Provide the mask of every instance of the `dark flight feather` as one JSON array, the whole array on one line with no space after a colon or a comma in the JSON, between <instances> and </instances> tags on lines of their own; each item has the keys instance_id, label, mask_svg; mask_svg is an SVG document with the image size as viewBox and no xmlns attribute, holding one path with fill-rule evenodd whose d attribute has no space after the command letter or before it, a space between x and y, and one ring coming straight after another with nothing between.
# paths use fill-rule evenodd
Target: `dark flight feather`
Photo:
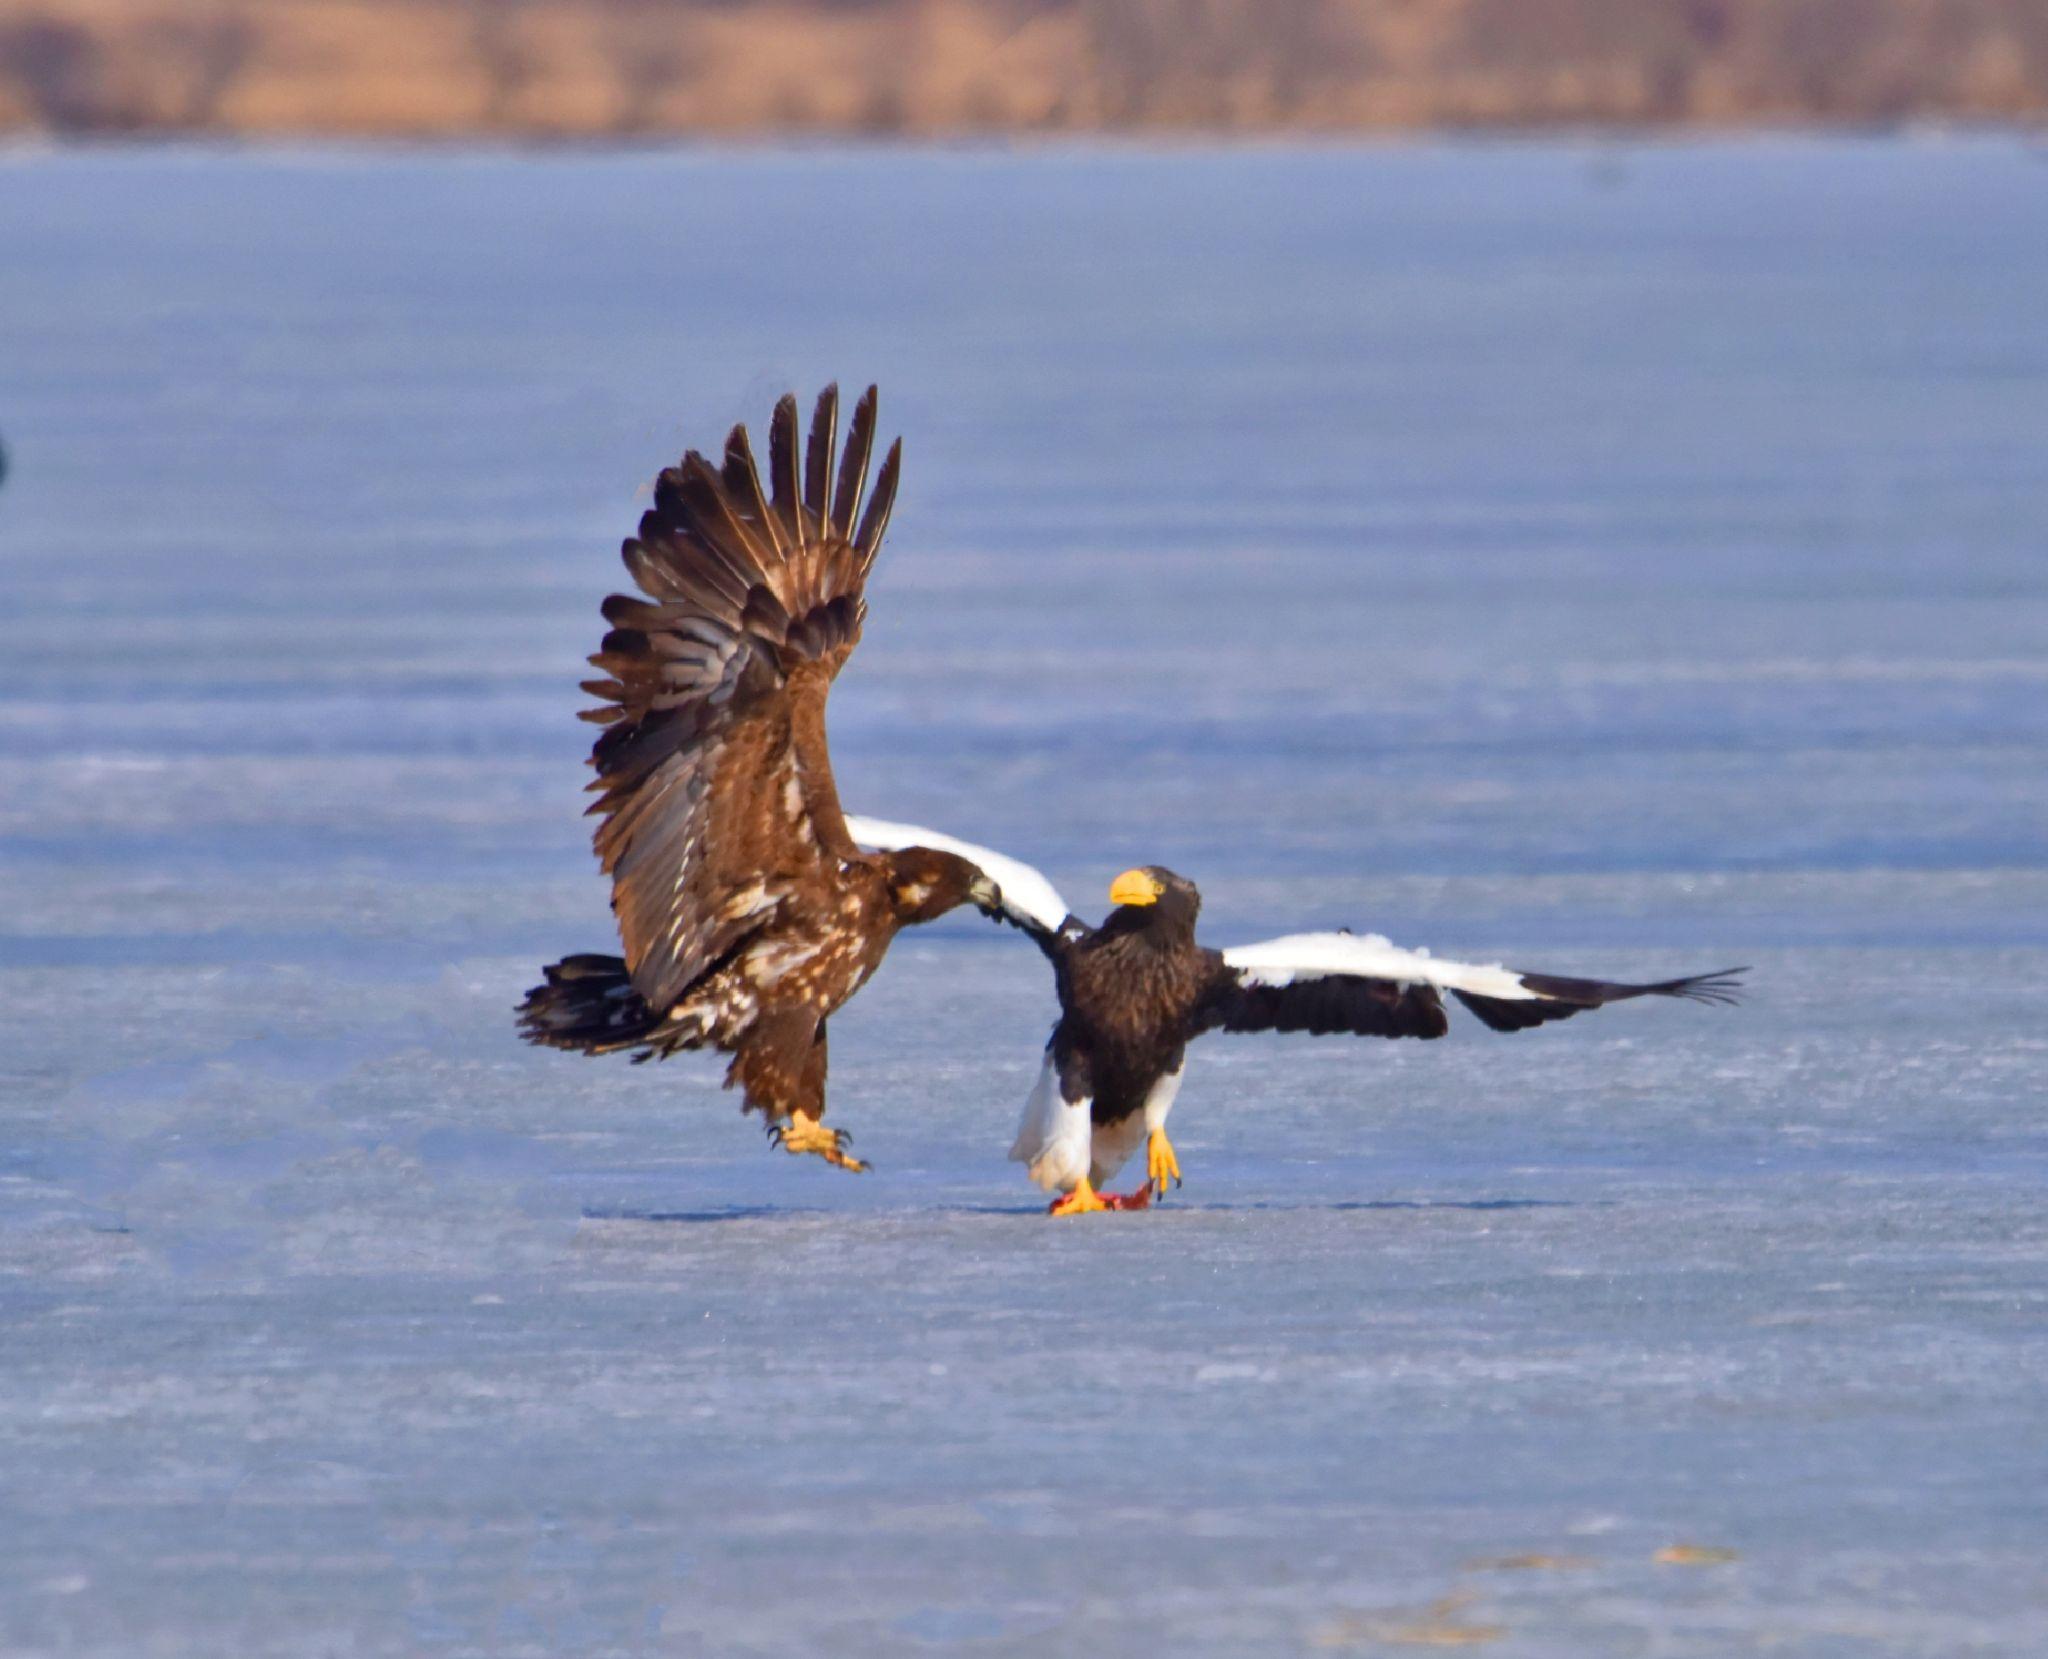
<instances>
[{"instance_id":1,"label":"dark flight feather","mask_svg":"<svg viewBox=\"0 0 2048 1659\"><path fill-rule=\"evenodd\" d=\"M738 514L755 529L765 549L763 562L772 562L786 555L788 550L764 491L746 427L739 423L728 434L724 451L723 478L728 497Z\"/></svg>"},{"instance_id":2,"label":"dark flight feather","mask_svg":"<svg viewBox=\"0 0 2048 1659\"><path fill-rule=\"evenodd\" d=\"M825 542L832 534L828 496L831 486L839 408L838 387L834 384L826 387L817 400L808 440L804 496L808 532L816 541Z\"/></svg>"},{"instance_id":3,"label":"dark flight feather","mask_svg":"<svg viewBox=\"0 0 2048 1659\"><path fill-rule=\"evenodd\" d=\"M831 510L833 531L842 539L853 543L856 516L859 512L875 436L878 411L878 389L871 384L856 405Z\"/></svg>"},{"instance_id":4,"label":"dark flight feather","mask_svg":"<svg viewBox=\"0 0 2048 1659\"><path fill-rule=\"evenodd\" d=\"M1246 984L1234 974L1221 983L1202 1027L1236 1032L1269 1031L1434 1039L1446 1034L1449 1024L1437 990L1428 984L1406 984L1354 975L1326 975L1281 986Z\"/></svg>"},{"instance_id":5,"label":"dark flight feather","mask_svg":"<svg viewBox=\"0 0 2048 1659\"><path fill-rule=\"evenodd\" d=\"M773 508L778 522L793 547L800 552L807 542L802 520L798 474L797 429L798 407L793 394L785 394L778 402L771 417L770 434L770 484Z\"/></svg>"},{"instance_id":6,"label":"dark flight feather","mask_svg":"<svg viewBox=\"0 0 2048 1659\"><path fill-rule=\"evenodd\" d=\"M846 839L824 744L823 689L857 644L865 612L864 585L895 489L895 459L872 500L858 549L826 519L824 501L833 461L831 433L813 422L804 495L799 497L795 399L784 397L771 418L771 498L766 496L744 425L732 429L720 468L693 450L658 476L654 505L621 552L640 594L610 596L602 607L608 630L590 663L600 674L584 686L599 702L581 717L603 727L592 749L596 853L614 882L614 903L632 981L652 1009L665 1010L745 933L772 925L782 879L841 852ZM856 433L839 470L857 493L869 441ZM829 389L819 401L819 421L836 415L837 395ZM791 803L810 818L809 839L797 838ZM732 896L759 888L760 905L731 905ZM861 401L871 433L873 393Z\"/></svg>"},{"instance_id":7,"label":"dark flight feather","mask_svg":"<svg viewBox=\"0 0 2048 1659\"><path fill-rule=\"evenodd\" d=\"M900 473L902 445L900 437L892 444L877 478L873 494L853 542L860 558L859 568L864 577L878 553L892 511Z\"/></svg>"},{"instance_id":8,"label":"dark flight feather","mask_svg":"<svg viewBox=\"0 0 2048 1659\"><path fill-rule=\"evenodd\" d=\"M1534 973L1518 973L1517 977L1539 1000L1499 999L1457 989L1452 994L1492 1030L1505 1032L1528 1029L1613 1002L1649 995L1672 997L1710 1004L1732 1005L1739 1000L1739 986L1734 976L1748 970L1737 968L1660 982L1636 984L1592 980Z\"/></svg>"}]
</instances>

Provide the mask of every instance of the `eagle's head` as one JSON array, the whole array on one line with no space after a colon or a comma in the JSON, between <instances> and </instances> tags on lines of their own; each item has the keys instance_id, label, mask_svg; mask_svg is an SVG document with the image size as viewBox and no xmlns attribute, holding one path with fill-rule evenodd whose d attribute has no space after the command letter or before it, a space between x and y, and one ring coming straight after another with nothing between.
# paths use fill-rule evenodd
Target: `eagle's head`
<instances>
[{"instance_id":1,"label":"eagle's head","mask_svg":"<svg viewBox=\"0 0 2048 1659\"><path fill-rule=\"evenodd\" d=\"M1162 866L1153 865L1127 870L1115 878L1108 893L1112 904L1118 907L1116 915L1126 919L1127 925L1192 928L1200 908L1200 894L1194 883Z\"/></svg>"},{"instance_id":2,"label":"eagle's head","mask_svg":"<svg viewBox=\"0 0 2048 1659\"><path fill-rule=\"evenodd\" d=\"M899 926L915 925L931 921L963 903L973 903L989 914L1000 911L1002 900L999 888L977 865L953 853L915 845L889 854L885 858L892 911Z\"/></svg>"}]
</instances>

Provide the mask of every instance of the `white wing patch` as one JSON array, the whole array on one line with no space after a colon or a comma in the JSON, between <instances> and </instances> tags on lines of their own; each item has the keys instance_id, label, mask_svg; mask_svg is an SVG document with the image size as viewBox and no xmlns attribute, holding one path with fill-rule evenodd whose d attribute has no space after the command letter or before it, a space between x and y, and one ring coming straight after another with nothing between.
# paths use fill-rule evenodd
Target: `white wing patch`
<instances>
[{"instance_id":1,"label":"white wing patch","mask_svg":"<svg viewBox=\"0 0 2048 1659\"><path fill-rule=\"evenodd\" d=\"M1516 974L1499 965L1479 965L1434 958L1426 951L1409 951L1396 946L1382 936L1341 933L1312 933L1287 936L1224 950L1224 960L1246 984L1279 987L1332 975L1350 975L1409 984L1423 983L1501 1000L1542 1000Z\"/></svg>"},{"instance_id":2,"label":"white wing patch","mask_svg":"<svg viewBox=\"0 0 2048 1659\"><path fill-rule=\"evenodd\" d=\"M848 814L846 821L850 835L858 845L880 851L894 851L918 845L953 853L974 863L1000 887L1006 908L1022 914L1050 931L1057 931L1070 913L1065 901L1044 874L1021 860L928 828Z\"/></svg>"}]
</instances>

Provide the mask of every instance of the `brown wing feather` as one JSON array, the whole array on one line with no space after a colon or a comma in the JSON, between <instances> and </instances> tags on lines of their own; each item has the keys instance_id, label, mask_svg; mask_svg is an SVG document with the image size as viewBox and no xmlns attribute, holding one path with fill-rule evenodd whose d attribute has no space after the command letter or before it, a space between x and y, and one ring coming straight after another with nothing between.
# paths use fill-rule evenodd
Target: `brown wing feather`
<instances>
[{"instance_id":1,"label":"brown wing feather","mask_svg":"<svg viewBox=\"0 0 2048 1659\"><path fill-rule=\"evenodd\" d=\"M801 549L806 541L798 479L797 403L793 395L786 394L777 404L770 423L770 472L773 509L787 536Z\"/></svg>"},{"instance_id":2,"label":"brown wing feather","mask_svg":"<svg viewBox=\"0 0 2048 1659\"><path fill-rule=\"evenodd\" d=\"M877 414L876 387L870 386L856 405L831 509L832 531L840 538L852 541L873 446Z\"/></svg>"},{"instance_id":3,"label":"brown wing feather","mask_svg":"<svg viewBox=\"0 0 2048 1659\"><path fill-rule=\"evenodd\" d=\"M828 386L818 399L812 421L806 454L804 501L807 534L821 540L831 533L828 494L831 484L838 417L838 387L834 384Z\"/></svg>"},{"instance_id":4,"label":"brown wing feather","mask_svg":"<svg viewBox=\"0 0 2048 1659\"><path fill-rule=\"evenodd\" d=\"M902 447L900 437L892 445L879 472L874 492L854 540L863 576L871 566L878 552L892 512L900 473Z\"/></svg>"},{"instance_id":5,"label":"brown wing feather","mask_svg":"<svg viewBox=\"0 0 2048 1659\"><path fill-rule=\"evenodd\" d=\"M729 501L735 510L753 529L778 560L783 556L783 537L762 490L759 471L755 461L746 427L741 423L733 428L726 441L723 476Z\"/></svg>"},{"instance_id":6,"label":"brown wing feather","mask_svg":"<svg viewBox=\"0 0 2048 1659\"><path fill-rule=\"evenodd\" d=\"M778 406L771 436L779 477L773 502L764 493L743 427L729 437L721 470L694 451L658 478L654 505L622 552L643 598L614 594L603 607L610 630L591 662L604 676L584 683L600 704L583 715L604 727L592 750L596 852L614 883L613 902L634 986L652 1009L668 1008L703 970L749 933L767 925L792 884L818 874L826 856L852 853L831 776L824 732L824 691L857 642L865 612L863 586L881 526L864 523L860 548L834 525L803 538L795 489L794 401Z\"/></svg>"}]
</instances>

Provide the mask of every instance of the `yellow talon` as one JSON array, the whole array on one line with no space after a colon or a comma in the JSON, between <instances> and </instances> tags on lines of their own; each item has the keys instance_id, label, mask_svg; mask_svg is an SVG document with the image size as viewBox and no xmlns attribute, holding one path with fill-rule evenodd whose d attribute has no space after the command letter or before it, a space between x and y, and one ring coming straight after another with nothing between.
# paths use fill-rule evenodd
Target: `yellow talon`
<instances>
[{"instance_id":1,"label":"yellow talon","mask_svg":"<svg viewBox=\"0 0 2048 1659\"><path fill-rule=\"evenodd\" d=\"M1055 1216L1066 1216L1106 1211L1112 1207L1105 1203L1094 1190L1090 1182L1084 1177L1075 1188L1052 1203L1048 1213Z\"/></svg>"},{"instance_id":2,"label":"yellow talon","mask_svg":"<svg viewBox=\"0 0 2048 1659\"><path fill-rule=\"evenodd\" d=\"M799 1114L783 1124L771 1126L769 1133L772 1141L784 1151L793 1154L813 1154L836 1166L854 1172L866 1172L870 1166L844 1150L844 1144L850 1138L841 1132L825 1128L817 1120Z\"/></svg>"},{"instance_id":3,"label":"yellow talon","mask_svg":"<svg viewBox=\"0 0 2048 1659\"><path fill-rule=\"evenodd\" d=\"M1169 1181L1175 1188L1182 1184L1181 1173L1174 1150L1163 1129L1153 1129L1148 1136L1148 1171L1149 1183L1159 1197L1164 1197Z\"/></svg>"}]
</instances>

